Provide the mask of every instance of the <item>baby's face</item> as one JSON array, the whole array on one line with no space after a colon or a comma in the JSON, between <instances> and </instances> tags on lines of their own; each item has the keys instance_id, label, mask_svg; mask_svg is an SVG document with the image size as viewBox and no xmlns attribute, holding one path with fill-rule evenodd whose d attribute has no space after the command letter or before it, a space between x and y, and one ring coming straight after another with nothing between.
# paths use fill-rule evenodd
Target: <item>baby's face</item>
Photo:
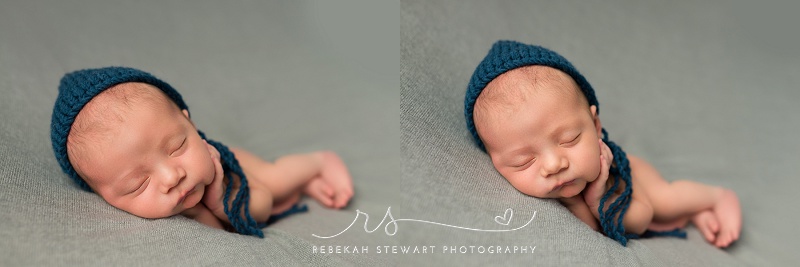
<instances>
[{"instance_id":1,"label":"baby's face","mask_svg":"<svg viewBox=\"0 0 800 267\"><path fill-rule=\"evenodd\" d=\"M97 138L95 142L85 146L83 159L76 162L71 160L80 174L94 190L113 206L143 218L160 218L172 216L196 205L202 200L206 186L212 183L215 176L215 168L208 148L189 119L187 110L180 111L170 100L147 103L136 103L123 113L121 122L113 122L112 130L101 135L109 135L113 138ZM137 87L124 89L153 90L166 98L157 88L144 84L130 83L117 86Z\"/></svg>"},{"instance_id":2,"label":"baby's face","mask_svg":"<svg viewBox=\"0 0 800 267\"><path fill-rule=\"evenodd\" d=\"M474 115L475 124L478 132L496 169L519 191L532 196L542 198L566 198L578 195L587 185L598 177L601 167L599 138L601 126L594 106L589 107L573 80L567 74L548 67L535 66L536 70L529 67L515 69L503 74L488 84L483 93L477 100ZM516 90L513 95L498 96L497 94L506 94L511 90ZM533 75L548 75L547 79L539 77L534 79Z\"/></svg>"}]
</instances>

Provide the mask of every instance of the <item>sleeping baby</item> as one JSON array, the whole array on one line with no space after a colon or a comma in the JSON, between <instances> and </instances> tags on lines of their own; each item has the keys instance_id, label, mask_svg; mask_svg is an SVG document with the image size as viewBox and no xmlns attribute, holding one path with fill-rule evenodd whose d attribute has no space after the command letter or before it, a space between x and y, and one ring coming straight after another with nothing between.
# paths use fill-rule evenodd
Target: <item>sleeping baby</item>
<instances>
[{"instance_id":1,"label":"sleeping baby","mask_svg":"<svg viewBox=\"0 0 800 267\"><path fill-rule=\"evenodd\" d=\"M181 96L172 86L145 72L136 69L120 67L81 70L66 74L61 81L51 123L51 136L54 152L63 171L82 188L96 193L112 206L142 218L164 218L180 214L212 227L263 237L262 227L273 220L306 209L298 204L302 193L315 199L325 206L338 209L346 206L353 194L352 181L346 166L335 153L325 151L283 156L270 163L243 149L230 149L218 142L208 139L197 129Z\"/></svg>"},{"instance_id":2,"label":"sleeping baby","mask_svg":"<svg viewBox=\"0 0 800 267\"><path fill-rule=\"evenodd\" d=\"M495 168L509 183L522 193L535 197L557 199L577 217L594 229L602 232L625 245L628 239L645 235L674 234L691 220L708 242L720 248L728 246L739 237L742 222L740 206L736 194L728 189L685 180L668 182L645 160L625 154L618 146L609 140L599 118L598 102L592 88L582 75L565 59L556 53L541 47L510 41L498 41L476 69L468 85L465 102L467 125L478 146L488 153Z\"/></svg>"}]
</instances>

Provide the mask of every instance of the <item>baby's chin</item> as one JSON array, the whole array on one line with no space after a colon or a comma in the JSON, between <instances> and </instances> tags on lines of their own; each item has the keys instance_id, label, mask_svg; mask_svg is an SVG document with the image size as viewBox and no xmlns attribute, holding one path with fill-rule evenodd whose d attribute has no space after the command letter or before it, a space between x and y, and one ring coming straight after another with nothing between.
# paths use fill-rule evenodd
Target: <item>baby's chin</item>
<instances>
[{"instance_id":1,"label":"baby's chin","mask_svg":"<svg viewBox=\"0 0 800 267\"><path fill-rule=\"evenodd\" d=\"M537 198L550 199L554 199L569 198L574 197L578 195L585 189L587 182L583 181L576 180L574 184L568 185L564 187L552 192L547 191L541 192L535 192L529 195Z\"/></svg>"}]
</instances>

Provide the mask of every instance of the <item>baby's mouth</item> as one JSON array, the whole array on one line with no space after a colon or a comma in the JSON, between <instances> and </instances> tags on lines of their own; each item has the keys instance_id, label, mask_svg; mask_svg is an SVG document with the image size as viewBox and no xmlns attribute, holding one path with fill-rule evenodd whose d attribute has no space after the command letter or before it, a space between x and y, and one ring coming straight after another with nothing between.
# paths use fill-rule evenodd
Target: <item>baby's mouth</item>
<instances>
[{"instance_id":1,"label":"baby's mouth","mask_svg":"<svg viewBox=\"0 0 800 267\"><path fill-rule=\"evenodd\" d=\"M195 190L196 192L196 187L190 190L186 191L185 192L181 194L181 196L178 200L177 204L179 205L183 203L187 197L193 193Z\"/></svg>"},{"instance_id":2,"label":"baby's mouth","mask_svg":"<svg viewBox=\"0 0 800 267\"><path fill-rule=\"evenodd\" d=\"M571 179L571 180L564 182L562 182L556 185L551 191L552 192L554 192L566 186L568 186L572 184L577 180L575 179Z\"/></svg>"}]
</instances>

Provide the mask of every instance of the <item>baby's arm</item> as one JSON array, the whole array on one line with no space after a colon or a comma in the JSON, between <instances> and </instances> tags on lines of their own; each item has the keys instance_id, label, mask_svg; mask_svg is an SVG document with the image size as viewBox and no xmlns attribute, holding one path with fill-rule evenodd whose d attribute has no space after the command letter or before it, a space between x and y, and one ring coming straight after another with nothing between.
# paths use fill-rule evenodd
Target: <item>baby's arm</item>
<instances>
[{"instance_id":1,"label":"baby's arm","mask_svg":"<svg viewBox=\"0 0 800 267\"><path fill-rule=\"evenodd\" d=\"M628 233L642 234L645 232L652 221L653 217L653 209L648 200L637 193L634 193L631 200L630 205L623 219L623 224L625 228L625 232ZM612 202L611 198L608 203Z\"/></svg>"},{"instance_id":2,"label":"baby's arm","mask_svg":"<svg viewBox=\"0 0 800 267\"><path fill-rule=\"evenodd\" d=\"M320 159L314 154L291 155L280 158L273 164L268 162L249 152L241 149L231 148L244 173L248 178L248 182L250 189L250 214L257 222L266 222L270 215L281 212L298 201L301 187L318 174L322 164Z\"/></svg>"},{"instance_id":3,"label":"baby's arm","mask_svg":"<svg viewBox=\"0 0 800 267\"><path fill-rule=\"evenodd\" d=\"M579 194L574 197L570 198L563 198L559 199L562 204L575 215L575 216L588 225L595 231L599 231L599 227L597 219L590 210L589 207L584 200L582 194Z\"/></svg>"},{"instance_id":4,"label":"baby's arm","mask_svg":"<svg viewBox=\"0 0 800 267\"><path fill-rule=\"evenodd\" d=\"M185 216L192 219L196 220L208 226L219 229L224 229L224 228L220 220L202 203L198 203L197 205L193 207L182 212L181 215Z\"/></svg>"},{"instance_id":5,"label":"baby's arm","mask_svg":"<svg viewBox=\"0 0 800 267\"><path fill-rule=\"evenodd\" d=\"M734 192L728 189L685 180L681 180L669 182L663 179L656 169L645 161L633 156L629 156L631 171L636 180L633 186L638 186L633 192L641 191L649 199L654 211L653 221L669 224L673 222L684 220L691 217L693 222L705 236L708 241L719 247L727 247L732 242L738 239L741 229L741 209L738 198Z\"/></svg>"},{"instance_id":6,"label":"baby's arm","mask_svg":"<svg viewBox=\"0 0 800 267\"><path fill-rule=\"evenodd\" d=\"M352 180L346 167L342 161L335 153L328 151L322 151L304 154L297 154L285 156L278 159L272 164L245 150L232 148L233 153L246 176L250 187L250 215L259 222L265 222L270 216L287 210L299 200L301 191L320 201L323 205L333 208L340 208L345 207L353 194ZM223 210L222 200L223 196L222 171L222 166L219 162L219 152L212 146L208 145L209 152L212 156L218 177L214 181L207 189L203 201L207 208L223 222L227 222L227 216ZM235 195L238 187L238 179L233 179L234 190L231 194Z\"/></svg>"},{"instance_id":7,"label":"baby's arm","mask_svg":"<svg viewBox=\"0 0 800 267\"><path fill-rule=\"evenodd\" d=\"M253 154L244 150L232 148L234 155L247 178L250 190L249 211L251 216L258 222L266 222L271 215L286 210L299 200L300 188L319 175L323 167L323 153L317 153L285 156L279 159L273 164L265 161ZM223 206L223 170L219 158L219 153L212 145L206 145L214 161L217 176L212 184L207 187L201 207L196 207L185 215L198 220L213 227L211 222L207 223L202 221L208 213L225 222L229 222ZM234 183L234 191L230 193L235 196L239 186L238 177L229 182Z\"/></svg>"},{"instance_id":8,"label":"baby's arm","mask_svg":"<svg viewBox=\"0 0 800 267\"><path fill-rule=\"evenodd\" d=\"M313 178L319 175L322 169L323 161L323 157L321 153L296 154L284 156L279 158L273 163L266 162L257 156L245 150L235 148L231 150L235 155L247 177L253 177L266 186L272 194L275 200L283 199L295 193L300 191L301 186L307 183Z\"/></svg>"},{"instance_id":9,"label":"baby's arm","mask_svg":"<svg viewBox=\"0 0 800 267\"><path fill-rule=\"evenodd\" d=\"M342 208L346 206L353 194L352 180L347 168L338 155L329 151L320 151L304 154L296 154L280 157L273 163L267 162L248 152L240 149L232 149L248 177L253 177L272 195L275 213L279 212L290 207L299 199L300 193L304 192L324 205L331 208Z\"/></svg>"}]
</instances>

